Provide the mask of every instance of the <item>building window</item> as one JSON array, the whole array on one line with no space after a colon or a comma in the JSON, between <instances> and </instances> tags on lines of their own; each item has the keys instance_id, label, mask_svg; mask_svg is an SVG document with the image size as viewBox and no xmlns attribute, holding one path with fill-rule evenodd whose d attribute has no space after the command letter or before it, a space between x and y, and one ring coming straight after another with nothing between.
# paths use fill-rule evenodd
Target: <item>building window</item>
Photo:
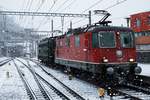
<instances>
[{"instance_id":1,"label":"building window","mask_svg":"<svg viewBox=\"0 0 150 100\"><path fill-rule=\"evenodd\" d=\"M136 19L136 26L139 27L140 27L141 23L140 19Z\"/></svg>"},{"instance_id":2,"label":"building window","mask_svg":"<svg viewBox=\"0 0 150 100\"><path fill-rule=\"evenodd\" d=\"M79 47L80 45L80 39L79 35L76 35L75 38L75 47Z\"/></svg>"},{"instance_id":3,"label":"building window","mask_svg":"<svg viewBox=\"0 0 150 100\"><path fill-rule=\"evenodd\" d=\"M138 36L145 36L140 32L139 31Z\"/></svg>"},{"instance_id":4,"label":"building window","mask_svg":"<svg viewBox=\"0 0 150 100\"><path fill-rule=\"evenodd\" d=\"M138 37L138 33L134 33L134 36L137 37Z\"/></svg>"}]
</instances>

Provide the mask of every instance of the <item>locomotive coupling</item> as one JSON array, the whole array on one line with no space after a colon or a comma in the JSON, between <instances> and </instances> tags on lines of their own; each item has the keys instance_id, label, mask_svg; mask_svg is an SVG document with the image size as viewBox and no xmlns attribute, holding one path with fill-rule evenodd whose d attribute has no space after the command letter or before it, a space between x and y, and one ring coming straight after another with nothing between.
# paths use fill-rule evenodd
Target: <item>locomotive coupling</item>
<instances>
[{"instance_id":1,"label":"locomotive coupling","mask_svg":"<svg viewBox=\"0 0 150 100\"><path fill-rule=\"evenodd\" d=\"M106 73L110 75L114 74L114 68L110 67L109 67L105 70L108 72Z\"/></svg>"},{"instance_id":2,"label":"locomotive coupling","mask_svg":"<svg viewBox=\"0 0 150 100\"><path fill-rule=\"evenodd\" d=\"M141 67L138 66L134 68L135 75L136 74L140 74L142 71Z\"/></svg>"}]
</instances>

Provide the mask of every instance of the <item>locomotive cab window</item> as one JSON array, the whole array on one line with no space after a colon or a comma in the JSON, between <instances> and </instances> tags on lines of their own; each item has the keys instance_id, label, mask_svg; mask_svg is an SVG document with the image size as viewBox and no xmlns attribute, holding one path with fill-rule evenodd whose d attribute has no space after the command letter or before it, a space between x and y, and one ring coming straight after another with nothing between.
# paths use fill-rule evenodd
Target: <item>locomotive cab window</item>
<instances>
[{"instance_id":1,"label":"locomotive cab window","mask_svg":"<svg viewBox=\"0 0 150 100\"><path fill-rule=\"evenodd\" d=\"M126 32L122 32L120 35L121 41L121 46L125 48L130 48L134 47L134 38L133 33L129 32L131 33Z\"/></svg>"},{"instance_id":2,"label":"locomotive cab window","mask_svg":"<svg viewBox=\"0 0 150 100\"><path fill-rule=\"evenodd\" d=\"M75 35L75 47L79 47L80 45L80 39L79 35Z\"/></svg>"},{"instance_id":3,"label":"locomotive cab window","mask_svg":"<svg viewBox=\"0 0 150 100\"><path fill-rule=\"evenodd\" d=\"M96 33L93 33L92 38L92 43L93 47L107 48L114 48L115 46L115 37L114 32L100 32Z\"/></svg>"}]
</instances>

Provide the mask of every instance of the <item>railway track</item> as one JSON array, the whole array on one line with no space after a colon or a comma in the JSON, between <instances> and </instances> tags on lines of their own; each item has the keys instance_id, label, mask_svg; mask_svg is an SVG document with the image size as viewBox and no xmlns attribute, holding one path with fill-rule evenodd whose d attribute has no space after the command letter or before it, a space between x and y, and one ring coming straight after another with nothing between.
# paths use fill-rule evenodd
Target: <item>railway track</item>
<instances>
[{"instance_id":1,"label":"railway track","mask_svg":"<svg viewBox=\"0 0 150 100\"><path fill-rule=\"evenodd\" d=\"M147 82L145 83L142 84L142 86L137 85L129 83L125 84L122 85L115 89L115 90L117 94L116 96L122 96L120 95L124 96L124 99L137 100L150 100L150 87L149 88L150 85L147 84L146 83L147 83L150 81L148 81L150 78L149 79L143 76L138 76L145 82ZM35 63L42 68L43 71L47 73L47 74L55 79L55 77L45 70L39 62L32 60L31 61ZM146 84L146 87L147 86L146 88L145 85ZM57 81L57 78L56 79Z\"/></svg>"},{"instance_id":2,"label":"railway track","mask_svg":"<svg viewBox=\"0 0 150 100\"><path fill-rule=\"evenodd\" d=\"M12 58L8 58L10 59L7 59L0 61L0 66L2 66L12 60Z\"/></svg>"},{"instance_id":3,"label":"railway track","mask_svg":"<svg viewBox=\"0 0 150 100\"><path fill-rule=\"evenodd\" d=\"M35 62L33 63L35 63L41 68L42 68L42 69L46 74L44 75L48 75L46 76L51 77L54 82L53 84L54 84L58 87L53 86L52 84L47 81L46 80L45 78L41 77L42 76L37 73L35 74L48 85L52 88L54 89L52 90L55 90L57 94L62 95L60 96L67 99L65 100L87 100L81 96L73 90L64 84L59 80L51 74L49 73L45 70L44 70L41 65ZM62 96L64 95L67 97Z\"/></svg>"},{"instance_id":4,"label":"railway track","mask_svg":"<svg viewBox=\"0 0 150 100\"><path fill-rule=\"evenodd\" d=\"M47 90L47 93L49 93L52 100L72 100L70 98L63 94L65 93L62 92L52 85L46 80L37 73L35 72L36 75L40 82L40 85L41 83L43 87L44 86L46 92ZM31 67L29 63L28 64L28 65L27 65L21 61L19 60L17 61L20 61L24 66L28 67L29 66Z\"/></svg>"},{"instance_id":5,"label":"railway track","mask_svg":"<svg viewBox=\"0 0 150 100\"><path fill-rule=\"evenodd\" d=\"M51 98L42 84L40 84L40 82L36 75L35 74L31 69L26 66L30 71L31 72L30 75L31 77L29 78L33 78L32 79L31 83L25 76L28 74L23 73L21 69L19 68L15 62L16 61L13 61L21 78L24 83L28 94L30 98L30 100L53 100ZM34 86L32 85L31 87L31 84L34 84ZM32 77L31 75L32 73Z\"/></svg>"},{"instance_id":6,"label":"railway track","mask_svg":"<svg viewBox=\"0 0 150 100\"><path fill-rule=\"evenodd\" d=\"M38 74L36 73L39 78L40 78L41 82L45 87L49 93L50 93L52 98L54 99L52 100L71 100L69 98L56 88L52 85L46 80Z\"/></svg>"},{"instance_id":7,"label":"railway track","mask_svg":"<svg viewBox=\"0 0 150 100\"><path fill-rule=\"evenodd\" d=\"M135 77L139 77L136 79L131 81L131 80L124 84L121 84L121 85L120 89L115 90L118 91L118 92L123 94L126 95L134 100L134 99L137 100L150 100L150 83L149 85L150 78L145 76L138 75Z\"/></svg>"},{"instance_id":8,"label":"railway track","mask_svg":"<svg viewBox=\"0 0 150 100\"><path fill-rule=\"evenodd\" d=\"M127 98L130 98L132 100L150 100L150 95L142 92L142 91L137 90L127 87L120 87L119 89L115 89L115 91L121 95L123 95Z\"/></svg>"}]
</instances>

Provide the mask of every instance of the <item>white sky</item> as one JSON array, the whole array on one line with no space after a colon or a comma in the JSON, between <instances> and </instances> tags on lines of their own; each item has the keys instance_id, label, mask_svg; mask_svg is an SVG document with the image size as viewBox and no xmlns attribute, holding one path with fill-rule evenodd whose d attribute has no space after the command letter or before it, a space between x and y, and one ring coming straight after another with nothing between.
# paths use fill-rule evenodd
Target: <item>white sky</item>
<instances>
[{"instance_id":1,"label":"white sky","mask_svg":"<svg viewBox=\"0 0 150 100\"><path fill-rule=\"evenodd\" d=\"M41 8L37 11L42 12L46 12L50 11L51 12L55 12L60 13L58 12L64 13L62 12L73 13L81 13L95 3L99 1L100 2L89 10L105 9L118 2L124 0L0 0L0 5L1 9L5 10L22 11L36 11L39 7ZM126 20L123 18L125 18L132 14L140 12L149 11L150 11L150 0L128 0L112 8L108 9L108 13L109 11L111 13L111 17L109 19L113 21L112 25L122 25L126 26ZM61 22L60 18L55 18L49 17L51 18L41 17L36 17L32 18L32 17L13 16L14 19L16 23L17 23L23 27L30 28L38 28L40 24L41 23L42 23L39 29L40 30L51 30L51 24L50 22L52 18L54 21L54 30L60 29L61 31ZM77 23L76 22L84 18L65 18L65 31L69 25L68 21L69 22L71 19L74 24L73 23L73 27L77 27L82 26L88 23L88 19L83 20ZM98 21L100 17L98 17L94 15L93 17L92 15L92 22L94 22ZM56 2L55 3L54 7L50 10L54 2ZM43 5L40 7L41 2L42 3L43 1ZM88 11L87 11L83 13L88 13ZM31 4L31 7L28 6ZM32 5L31 3L32 1Z\"/></svg>"}]
</instances>

